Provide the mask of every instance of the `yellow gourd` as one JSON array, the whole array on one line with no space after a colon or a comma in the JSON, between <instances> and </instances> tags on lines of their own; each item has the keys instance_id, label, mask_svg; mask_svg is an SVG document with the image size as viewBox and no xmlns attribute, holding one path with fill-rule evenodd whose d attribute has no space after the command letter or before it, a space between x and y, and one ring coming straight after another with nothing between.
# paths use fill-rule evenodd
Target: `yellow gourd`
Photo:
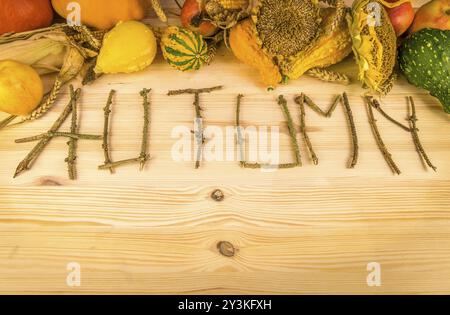
<instances>
[{"instance_id":1,"label":"yellow gourd","mask_svg":"<svg viewBox=\"0 0 450 315\"><path fill-rule=\"evenodd\" d=\"M115 26L119 21L140 20L144 18L146 9L146 1L142 0L61 0L52 0L52 4L57 13L65 18L74 11L68 10L68 5L74 2L79 4L81 9L80 15L82 23L100 29L109 29Z\"/></svg>"},{"instance_id":2,"label":"yellow gourd","mask_svg":"<svg viewBox=\"0 0 450 315\"><path fill-rule=\"evenodd\" d=\"M130 73L140 71L149 66L153 61L157 52L157 43L156 38L152 30L148 28L145 24L135 21L128 21L119 24L105 35L101 49L97 60L97 64L94 70L98 73L112 74L117 73Z\"/></svg>"},{"instance_id":3,"label":"yellow gourd","mask_svg":"<svg viewBox=\"0 0 450 315\"><path fill-rule=\"evenodd\" d=\"M282 77L278 67L273 61L273 59L270 55L260 48L255 35L255 28L253 23L249 18L235 25L231 30L229 40L230 46L236 58L248 65L259 70L259 71L263 84L269 87L275 87L281 82Z\"/></svg>"},{"instance_id":4,"label":"yellow gourd","mask_svg":"<svg viewBox=\"0 0 450 315\"><path fill-rule=\"evenodd\" d=\"M44 87L41 79L37 72L30 66L15 61L5 60L0 62L0 111L2 111L12 115L27 115L37 107L42 99Z\"/></svg>"}]
</instances>

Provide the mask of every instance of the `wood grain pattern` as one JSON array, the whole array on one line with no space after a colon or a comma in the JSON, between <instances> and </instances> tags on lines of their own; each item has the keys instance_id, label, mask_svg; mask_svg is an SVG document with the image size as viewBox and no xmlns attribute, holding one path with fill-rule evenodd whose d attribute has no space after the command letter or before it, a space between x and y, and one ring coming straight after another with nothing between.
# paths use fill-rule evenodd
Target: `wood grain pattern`
<instances>
[{"instance_id":1,"label":"wood grain pattern","mask_svg":"<svg viewBox=\"0 0 450 315\"><path fill-rule=\"evenodd\" d=\"M67 180L66 139L53 140L31 170L18 178L12 178L16 166L31 148L33 144L14 144L14 139L45 132L68 101L66 91L52 112L38 122L0 131L0 293L236 293L291 293L450 293L450 140L450 118L444 114L438 102L424 91L415 88L400 79L392 93L382 101L384 108L400 121L406 117L406 96L413 95L416 101L421 139L433 161L439 167L436 173L424 169L409 135L376 114L382 135L403 172L401 176L392 176L373 138L361 96L364 92L356 82L347 87L323 83L306 77L268 93L258 83L257 73L236 61L224 48L215 63L198 73L178 73L170 69L160 58L148 70L132 75L105 76L93 85L83 88L80 132L102 134L103 108L111 88L118 90L112 121L112 157L116 160L139 155L143 108L139 92L144 87L153 88L150 152L153 158L143 173L135 165L118 169L114 176L96 169L104 161L100 142L79 141L78 182ZM191 162L176 163L171 159L172 128L181 125L191 128L194 115L191 96L167 97L168 89L222 85L225 90L202 96L207 124L222 127L233 125L236 94L244 93L242 120L244 126L279 125L283 134L281 148L283 161L291 158L287 127L275 100L280 93L286 96L297 124L299 113L292 98L303 90L322 106L327 106L336 94L347 90L355 117L361 148L360 162L354 171L345 168L351 145L343 111L339 108L331 119L321 118L307 108L308 131L320 159L320 166L313 166L307 160L303 142L304 168L267 173L240 169L236 162L205 162L200 170L194 170ZM369 287L366 283L368 262L379 262L382 267L382 287ZM66 285L67 265L70 261L81 264L82 286L74 288ZM220 241L229 241L239 250L234 258L221 257L215 245ZM336 68L355 78L354 61L350 58ZM217 187L225 193L225 201L217 203L209 195Z\"/></svg>"}]
</instances>

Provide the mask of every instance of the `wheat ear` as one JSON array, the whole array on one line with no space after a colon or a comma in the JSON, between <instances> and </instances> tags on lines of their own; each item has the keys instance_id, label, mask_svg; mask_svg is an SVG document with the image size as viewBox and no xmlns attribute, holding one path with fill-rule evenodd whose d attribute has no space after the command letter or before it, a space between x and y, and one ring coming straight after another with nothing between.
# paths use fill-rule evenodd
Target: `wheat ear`
<instances>
[{"instance_id":1,"label":"wheat ear","mask_svg":"<svg viewBox=\"0 0 450 315\"><path fill-rule=\"evenodd\" d=\"M59 79L60 78L56 78L55 82L52 89L50 93L42 104L30 114L22 119L22 122L31 121L35 120L41 117L49 111L52 107L55 102L63 84Z\"/></svg>"},{"instance_id":2,"label":"wheat ear","mask_svg":"<svg viewBox=\"0 0 450 315\"><path fill-rule=\"evenodd\" d=\"M321 68L315 68L308 70L307 75L319 79L323 81L337 83L341 84L346 85L350 84L350 79L345 75L340 73L325 69Z\"/></svg>"},{"instance_id":3,"label":"wheat ear","mask_svg":"<svg viewBox=\"0 0 450 315\"><path fill-rule=\"evenodd\" d=\"M159 0L150 0L153 8L159 18L162 22L167 22L168 20L164 11L162 8L162 7Z\"/></svg>"}]
</instances>

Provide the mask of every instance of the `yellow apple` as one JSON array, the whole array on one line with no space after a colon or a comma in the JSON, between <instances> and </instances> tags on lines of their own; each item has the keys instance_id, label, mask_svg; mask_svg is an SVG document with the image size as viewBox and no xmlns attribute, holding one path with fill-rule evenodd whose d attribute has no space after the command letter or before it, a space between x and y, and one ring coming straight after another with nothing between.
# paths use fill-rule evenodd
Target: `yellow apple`
<instances>
[{"instance_id":1,"label":"yellow apple","mask_svg":"<svg viewBox=\"0 0 450 315\"><path fill-rule=\"evenodd\" d=\"M43 83L38 73L30 66L15 61L5 60L0 62L0 111L8 113L12 115L26 115L33 111L39 104L42 99L44 91Z\"/></svg>"},{"instance_id":2,"label":"yellow apple","mask_svg":"<svg viewBox=\"0 0 450 315\"><path fill-rule=\"evenodd\" d=\"M410 33L414 33L420 30L425 28L429 28L443 30L450 30L450 0L434 0L427 3L418 10L415 17L414 21L410 29Z\"/></svg>"}]
</instances>

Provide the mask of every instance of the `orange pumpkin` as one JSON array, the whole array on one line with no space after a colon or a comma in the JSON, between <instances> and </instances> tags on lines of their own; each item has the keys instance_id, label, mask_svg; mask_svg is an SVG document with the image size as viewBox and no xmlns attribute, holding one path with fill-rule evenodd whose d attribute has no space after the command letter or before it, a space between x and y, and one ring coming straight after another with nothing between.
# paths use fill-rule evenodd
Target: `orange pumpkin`
<instances>
[{"instance_id":1,"label":"orange pumpkin","mask_svg":"<svg viewBox=\"0 0 450 315\"><path fill-rule=\"evenodd\" d=\"M80 6L81 11L80 12L81 22L86 25L101 29L110 29L116 25L119 21L140 20L144 18L146 9L146 1L142 0L60 0L52 0L53 7L58 14L65 18L74 11L69 10L68 7L69 3L77 2Z\"/></svg>"},{"instance_id":2,"label":"orange pumpkin","mask_svg":"<svg viewBox=\"0 0 450 315\"><path fill-rule=\"evenodd\" d=\"M45 27L51 25L53 18L53 12L50 0L0 0L0 35L11 32L23 32Z\"/></svg>"}]
</instances>

